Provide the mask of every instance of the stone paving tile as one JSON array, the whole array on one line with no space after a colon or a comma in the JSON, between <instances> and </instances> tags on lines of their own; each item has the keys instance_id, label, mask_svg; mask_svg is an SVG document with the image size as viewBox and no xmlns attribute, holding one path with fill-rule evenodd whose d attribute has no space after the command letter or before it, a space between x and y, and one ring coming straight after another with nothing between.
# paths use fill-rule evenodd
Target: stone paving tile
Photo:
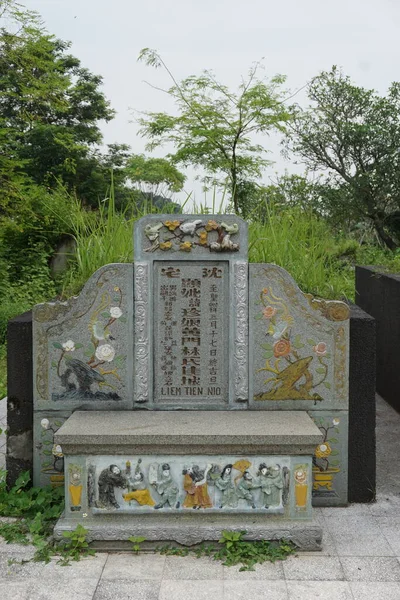
<instances>
[{"instance_id":1,"label":"stone paving tile","mask_svg":"<svg viewBox=\"0 0 400 600\"><path fill-rule=\"evenodd\" d=\"M400 495L377 494L377 502L370 505L370 512L372 516L387 516L398 517L400 513Z\"/></svg>"},{"instance_id":2,"label":"stone paving tile","mask_svg":"<svg viewBox=\"0 0 400 600\"><path fill-rule=\"evenodd\" d=\"M183 557L173 556L166 556L163 578L167 580L212 580L223 579L223 567L221 561L214 561L213 559L206 557L197 558L192 556Z\"/></svg>"},{"instance_id":3,"label":"stone paving tile","mask_svg":"<svg viewBox=\"0 0 400 600\"><path fill-rule=\"evenodd\" d=\"M289 600L353 600L353 598L349 583L341 581L287 581L288 596ZM367 597L362 600L373 600Z\"/></svg>"},{"instance_id":4,"label":"stone paving tile","mask_svg":"<svg viewBox=\"0 0 400 600\"><path fill-rule=\"evenodd\" d=\"M350 504L346 507L324 507L321 509L324 517L335 517L335 516L347 518L369 516L371 515L370 508L372 503L355 504Z\"/></svg>"},{"instance_id":5,"label":"stone paving tile","mask_svg":"<svg viewBox=\"0 0 400 600\"><path fill-rule=\"evenodd\" d=\"M374 533L364 534L360 533L356 534L344 532L333 536L337 551L339 557L353 556L368 557L394 557L395 553L394 552L385 538L382 533L372 534Z\"/></svg>"},{"instance_id":6,"label":"stone paving tile","mask_svg":"<svg viewBox=\"0 0 400 600\"><path fill-rule=\"evenodd\" d=\"M160 587L161 583L158 581L133 580L129 581L122 580L116 581L100 581L93 596L93 600L159 600ZM167 600L175 600L175 596L170 596ZM194 597L189 594L186 599L194 599ZM70 596L69 600L75 600L73 596ZM54 600L59 600L56 596ZM192 582L186 582L189 584Z\"/></svg>"},{"instance_id":7,"label":"stone paving tile","mask_svg":"<svg viewBox=\"0 0 400 600\"><path fill-rule=\"evenodd\" d=\"M223 600L288 600L288 595L286 583L283 581L259 581L250 580L246 581L224 581ZM191 600L191 596L189 594L186 599ZM173 600L173 596L168 600Z\"/></svg>"},{"instance_id":8,"label":"stone paving tile","mask_svg":"<svg viewBox=\"0 0 400 600\"><path fill-rule=\"evenodd\" d=\"M225 581L231 581L270 580L284 580L283 561L278 561L274 563L267 562L262 564L255 565L254 571L240 571L240 566L235 566L229 567L223 566L223 577Z\"/></svg>"},{"instance_id":9,"label":"stone paving tile","mask_svg":"<svg viewBox=\"0 0 400 600\"><path fill-rule=\"evenodd\" d=\"M101 577L102 581L109 581L122 579L126 581L133 580L161 580L163 574L166 557L156 554L147 554L137 555L122 553L109 555Z\"/></svg>"},{"instance_id":10,"label":"stone paving tile","mask_svg":"<svg viewBox=\"0 0 400 600\"><path fill-rule=\"evenodd\" d=\"M12 580L2 577L0 579L0 598L3 600L92 600L94 594L98 583L97 579L77 577L70 572L70 576L61 580L34 577L16 580Z\"/></svg>"},{"instance_id":11,"label":"stone paving tile","mask_svg":"<svg viewBox=\"0 0 400 600\"><path fill-rule=\"evenodd\" d=\"M60 580L56 579L47 579L45 578L33 580L31 589L28 596L28 600L92 600L98 584L98 579L82 577L76 577L70 573L69 577Z\"/></svg>"},{"instance_id":12,"label":"stone paving tile","mask_svg":"<svg viewBox=\"0 0 400 600\"><path fill-rule=\"evenodd\" d=\"M83 578L99 580L102 575L107 559L107 553L99 553L94 556L81 558L81 560L77 562L71 562L71 565L64 567L57 564L58 558L54 557L50 563L44 565L43 576L48 579L57 579L57 581L66 579L70 579L72 575L78 579Z\"/></svg>"},{"instance_id":13,"label":"stone paving tile","mask_svg":"<svg viewBox=\"0 0 400 600\"><path fill-rule=\"evenodd\" d=\"M194 581L190 579L184 580L171 580L163 579L162 581L158 600L224 600L223 587L223 580L198 580ZM134 596L131 600L139 600L141 596ZM103 600L103 598L95 596L94 600ZM117 600L115 596L110 596L110 600Z\"/></svg>"},{"instance_id":14,"label":"stone paving tile","mask_svg":"<svg viewBox=\"0 0 400 600\"><path fill-rule=\"evenodd\" d=\"M351 581L381 581L391 582L400 581L400 564L396 558L386 557L342 557L340 559L344 572L346 580Z\"/></svg>"},{"instance_id":15,"label":"stone paving tile","mask_svg":"<svg viewBox=\"0 0 400 600\"><path fill-rule=\"evenodd\" d=\"M350 585L353 595L354 600L367 600L371 599L376 600L400 600L400 584L392 582L351 582Z\"/></svg>"},{"instance_id":16,"label":"stone paving tile","mask_svg":"<svg viewBox=\"0 0 400 600\"><path fill-rule=\"evenodd\" d=\"M31 594L34 581L28 580L11 581L0 578L0 597L3 600L31 600L32 596Z\"/></svg>"},{"instance_id":17,"label":"stone paving tile","mask_svg":"<svg viewBox=\"0 0 400 600\"><path fill-rule=\"evenodd\" d=\"M319 556L303 556L299 555L298 557L289 557L283 564L284 573L286 580L306 580L310 581L315 580L343 580L345 579L342 567L338 557Z\"/></svg>"}]
</instances>

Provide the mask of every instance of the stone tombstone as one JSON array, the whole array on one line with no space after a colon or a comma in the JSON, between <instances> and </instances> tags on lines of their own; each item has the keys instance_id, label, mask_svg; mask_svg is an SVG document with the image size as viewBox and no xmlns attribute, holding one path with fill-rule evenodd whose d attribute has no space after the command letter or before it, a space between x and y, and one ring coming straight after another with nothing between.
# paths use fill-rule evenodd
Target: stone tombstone
<instances>
[{"instance_id":1,"label":"stone tombstone","mask_svg":"<svg viewBox=\"0 0 400 600\"><path fill-rule=\"evenodd\" d=\"M348 393L348 306L341 302L320 301L302 293L287 272L273 264L247 264L247 223L233 215L150 215L136 221L134 233L134 264L113 264L102 267L87 282L79 296L64 302L39 304L33 312L34 368L34 481L36 485L64 485L64 472L78 482L80 469L89 464L85 457L69 456L66 470L63 448L56 440L58 431L75 411L140 411L219 411L282 412L301 411L308 414L323 435L312 459L314 504L337 505L347 503ZM288 456L286 466L292 474L296 472L296 457L280 448L280 452L258 453L258 459L273 467L275 453ZM177 478L186 461L174 463L172 451L165 458ZM229 452L229 461L250 460L251 450L242 453ZM124 462L141 458L133 453L110 461L121 469ZM92 463L98 475L107 461L99 459ZM193 464L197 464L189 445L185 451ZM214 502L219 503L219 492L215 490ZM222 454L215 464L223 466ZM262 501L257 491L256 506Z\"/></svg>"},{"instance_id":2,"label":"stone tombstone","mask_svg":"<svg viewBox=\"0 0 400 600\"><path fill-rule=\"evenodd\" d=\"M186 216L184 220L169 216L153 215L141 219L136 223L134 236L135 246L134 278L135 282L135 371L134 395L135 406L140 405L160 410L179 409L232 409L245 407L248 399L248 305L247 224L238 217L231 215Z\"/></svg>"}]
</instances>

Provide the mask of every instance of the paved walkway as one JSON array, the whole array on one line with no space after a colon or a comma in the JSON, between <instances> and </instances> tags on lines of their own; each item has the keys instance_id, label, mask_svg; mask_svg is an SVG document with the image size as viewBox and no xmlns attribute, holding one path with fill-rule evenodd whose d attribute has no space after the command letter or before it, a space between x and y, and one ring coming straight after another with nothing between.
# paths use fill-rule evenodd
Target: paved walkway
<instances>
[{"instance_id":1,"label":"paved walkway","mask_svg":"<svg viewBox=\"0 0 400 600\"><path fill-rule=\"evenodd\" d=\"M13 564L11 559L23 560L32 556L32 548L0 543L0 600L315 600L400 600L400 478L396 457L400 456L400 416L383 401L378 398L378 483L377 504L353 505L347 508L316 509L316 514L324 529L324 550L320 553L302 553L283 562L261 565L253 572L239 572L237 568L228 568L207 559L164 557L159 555L101 554L81 561L70 567L59 567L53 561L48 565L35 563ZM0 423L5 408L0 405Z\"/></svg>"}]
</instances>

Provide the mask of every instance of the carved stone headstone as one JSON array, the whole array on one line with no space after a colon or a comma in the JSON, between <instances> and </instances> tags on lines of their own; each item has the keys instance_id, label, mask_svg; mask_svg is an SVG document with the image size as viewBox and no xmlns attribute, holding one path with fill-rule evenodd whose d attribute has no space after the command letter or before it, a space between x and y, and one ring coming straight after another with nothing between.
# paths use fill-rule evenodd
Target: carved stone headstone
<instances>
[{"instance_id":1,"label":"carved stone headstone","mask_svg":"<svg viewBox=\"0 0 400 600\"><path fill-rule=\"evenodd\" d=\"M140 219L135 225L135 402L159 409L229 409L248 401L248 364L247 360L248 326L247 224L239 218L231 215L221 216L210 215L206 217L194 215L184 218L153 215Z\"/></svg>"},{"instance_id":2,"label":"carved stone headstone","mask_svg":"<svg viewBox=\"0 0 400 600\"><path fill-rule=\"evenodd\" d=\"M88 510L94 526L105 512L143 513L180 515L189 508L187 470L198 470L198 479L190 489L205 485L210 492L198 510L273 515L283 519L308 519L311 514L311 490L315 505L335 505L347 503L348 341L348 306L341 302L319 301L301 292L291 277L281 268L271 264L247 264L247 223L233 215L148 215L134 225L135 264L106 265L92 275L79 297L63 302L41 304L34 308L34 356L35 484L61 486L67 477L67 519L75 520ZM295 423L298 436L274 434L271 444L257 449L253 432L269 420L288 432ZM153 428L157 417L162 422L181 423L173 441L170 432ZM86 411L87 424L74 441L75 411ZM144 426L151 443L139 448L138 441ZM209 422L218 425L209 441L204 442ZM92 437L105 442L90 445ZM124 423L134 422L130 430Z\"/></svg>"}]
</instances>

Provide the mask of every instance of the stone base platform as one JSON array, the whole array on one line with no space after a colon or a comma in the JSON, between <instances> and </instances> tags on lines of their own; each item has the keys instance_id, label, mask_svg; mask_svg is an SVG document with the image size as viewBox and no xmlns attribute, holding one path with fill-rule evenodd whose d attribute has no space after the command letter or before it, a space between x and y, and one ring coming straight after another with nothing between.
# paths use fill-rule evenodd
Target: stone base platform
<instances>
[{"instance_id":1,"label":"stone base platform","mask_svg":"<svg viewBox=\"0 0 400 600\"><path fill-rule=\"evenodd\" d=\"M96 549L111 550L126 550L132 546L128 539L132 536L144 536L143 546L148 549L165 544L178 544L184 546L194 546L202 542L215 542L219 540L224 530L235 531L246 531L245 540L287 540L293 542L301 551L319 551L322 547L322 527L313 520L299 522L267 518L263 515L239 515L229 514L209 515L196 513L179 515L141 515L135 518L130 515L105 515L100 519L91 516L80 521L89 532L88 540ZM62 539L63 531L72 531L76 526L76 521L61 517L55 526L54 533L55 539Z\"/></svg>"}]
</instances>

